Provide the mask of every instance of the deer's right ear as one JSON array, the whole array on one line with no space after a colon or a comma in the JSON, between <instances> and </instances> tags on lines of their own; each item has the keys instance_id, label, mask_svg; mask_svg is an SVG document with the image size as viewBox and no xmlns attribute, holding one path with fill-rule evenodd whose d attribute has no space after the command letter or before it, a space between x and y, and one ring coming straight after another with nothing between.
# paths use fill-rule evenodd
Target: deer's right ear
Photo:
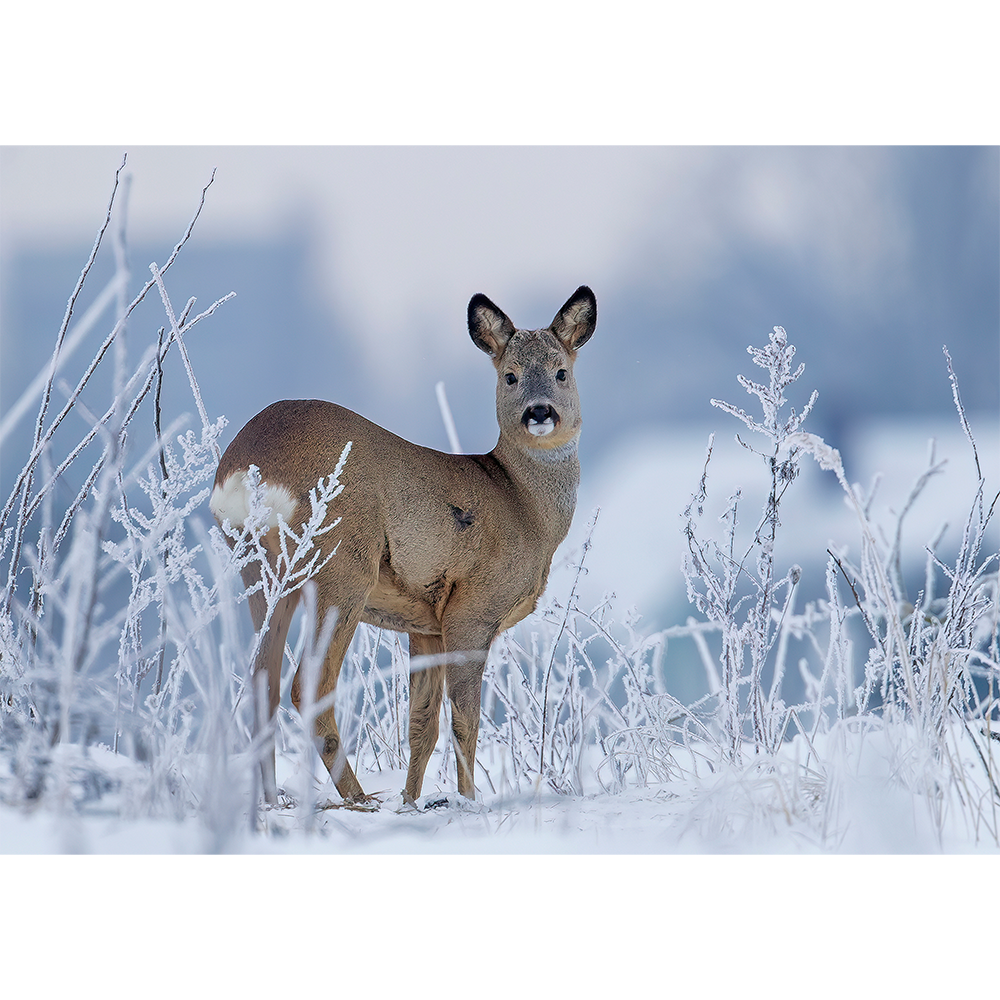
<instances>
[{"instance_id":1,"label":"deer's right ear","mask_svg":"<svg viewBox=\"0 0 1000 1000\"><path fill-rule=\"evenodd\" d=\"M515 329L510 319L489 299L481 293L476 293L469 302L468 311L468 322L470 335L475 345L495 359L501 355Z\"/></svg>"}]
</instances>

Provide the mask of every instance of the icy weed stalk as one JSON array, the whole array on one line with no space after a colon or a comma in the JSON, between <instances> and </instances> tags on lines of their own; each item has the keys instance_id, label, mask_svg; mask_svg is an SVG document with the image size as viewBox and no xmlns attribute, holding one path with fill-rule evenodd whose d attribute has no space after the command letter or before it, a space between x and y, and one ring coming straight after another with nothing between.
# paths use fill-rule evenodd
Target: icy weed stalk
<instances>
[{"instance_id":1,"label":"icy weed stalk","mask_svg":"<svg viewBox=\"0 0 1000 1000\"><path fill-rule=\"evenodd\" d=\"M747 348L755 364L766 370L770 381L764 386L739 375L740 384L760 401L764 414L761 422L731 404L712 398L712 404L739 418L750 430L765 436L770 443L768 451L759 451L736 436L741 445L764 459L770 476L770 492L748 548L741 550L736 543L741 492L734 493L721 520L728 526L723 543L702 541L697 527L707 499L707 475L715 436L711 437L700 487L685 511L688 550L683 566L690 599L722 632L720 719L729 757L738 762L745 737L752 739L756 751L773 752L782 739L787 722L785 707L778 697L784 666L780 660L768 690L764 687L764 666L780 634L780 627L793 603L801 571L796 565L776 582L773 551L779 520L779 508L786 490L798 474L800 428L817 400L815 391L799 415L793 408L787 418L780 413L786 402L785 391L801 376L804 364L793 371L790 365L795 352L781 327L775 327L766 348ZM744 670L749 656L749 676Z\"/></svg>"}]
</instances>

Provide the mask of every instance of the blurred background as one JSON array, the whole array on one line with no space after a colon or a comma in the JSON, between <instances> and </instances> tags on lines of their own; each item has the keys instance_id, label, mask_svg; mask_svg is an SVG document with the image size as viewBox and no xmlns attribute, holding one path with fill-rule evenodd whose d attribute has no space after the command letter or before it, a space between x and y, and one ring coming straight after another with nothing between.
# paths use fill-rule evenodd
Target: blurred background
<instances>
[{"instance_id":1,"label":"blurred background","mask_svg":"<svg viewBox=\"0 0 1000 1000\"><path fill-rule=\"evenodd\" d=\"M195 295L200 309L232 290L237 295L191 334L188 345L209 415L229 418L226 441L254 414L277 398L332 398L418 444L449 449L433 387L444 381L464 451L487 452L496 442L493 368L467 337L466 305L473 292L487 293L520 327L543 327L578 284L590 284L599 301L599 327L576 364L584 417L581 488L576 520L549 587L563 596L591 512L601 508L582 586L585 605L612 591L651 628L682 622L689 613L681 572L683 511L701 475L709 432L718 433L709 476L709 531L735 488L744 489L743 530L752 532L767 476L762 462L733 442L742 425L709 403L714 396L757 413L735 376L762 377L745 352L781 324L807 368L788 399L799 410L815 387L820 395L807 427L841 450L849 479L869 486L875 473L884 473L875 506L889 521L926 465L929 439L947 463L906 522L907 570L922 577L925 545L947 521L941 552L955 550L976 483L972 451L959 426L941 344L949 346L987 479L995 492L1000 468L1000 222L1000 154L996 147L146 147L128 148L127 247L133 295L183 234L214 168L218 170L193 236L166 279L176 308ZM47 362L68 300L104 216L122 147L0 148L0 418ZM805 596L822 596L826 546L833 542L858 554L857 534L833 476L808 465L786 496L777 566L803 565ZM37 402L8 431L0 458L4 498L25 459ZM129 350L137 357L165 320L158 301L129 327ZM194 408L177 358L165 379L165 411ZM101 255L75 316L95 299L114 271L113 255ZM82 369L111 325L111 310L74 357L73 373Z\"/></svg>"}]
</instances>

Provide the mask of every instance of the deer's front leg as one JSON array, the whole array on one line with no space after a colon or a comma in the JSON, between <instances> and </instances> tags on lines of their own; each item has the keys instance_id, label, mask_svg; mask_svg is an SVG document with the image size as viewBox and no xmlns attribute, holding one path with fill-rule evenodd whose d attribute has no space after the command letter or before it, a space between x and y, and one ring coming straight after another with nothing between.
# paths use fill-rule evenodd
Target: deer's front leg
<instances>
[{"instance_id":1,"label":"deer's front leg","mask_svg":"<svg viewBox=\"0 0 1000 1000\"><path fill-rule=\"evenodd\" d=\"M409 696L409 734L410 756L404 795L404 799L412 804L420 794L424 775L429 758L436 744L439 732L439 721L446 667L440 662L429 665L420 658L440 656L444 649L441 637L411 634L409 648L411 666Z\"/></svg>"},{"instance_id":2,"label":"deer's front leg","mask_svg":"<svg viewBox=\"0 0 1000 1000\"><path fill-rule=\"evenodd\" d=\"M482 681L489 647L496 633L478 621L464 622L453 617L444 630L445 652L450 657L446 667L447 691L452 711L452 727L456 751L459 793L471 799L475 799L475 760L480 719Z\"/></svg>"}]
</instances>

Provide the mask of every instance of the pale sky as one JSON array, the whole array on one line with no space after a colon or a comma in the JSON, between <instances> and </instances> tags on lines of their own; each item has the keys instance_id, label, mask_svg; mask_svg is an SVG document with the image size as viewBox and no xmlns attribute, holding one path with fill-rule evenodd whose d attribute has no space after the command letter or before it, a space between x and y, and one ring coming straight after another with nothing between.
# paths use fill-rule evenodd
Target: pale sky
<instances>
[{"instance_id":1,"label":"pale sky","mask_svg":"<svg viewBox=\"0 0 1000 1000\"><path fill-rule=\"evenodd\" d=\"M767 251L813 256L830 293L868 300L906 279L898 267L909 235L896 195L892 159L882 150L752 148L522 147L337 148L333 147L139 147L128 149L130 241L173 243L183 231L214 168L218 170L195 234L204 243L265 240L304 227L312 243L309 278L318 296L347 320L347 327L375 362L391 344L399 363L381 367L389 378L405 378L433 338L440 352L451 350L470 294L484 290L521 325L544 325L552 316L523 314L538 299L552 312L580 283L590 283L601 299L630 285L654 283L670 298L687 297L714 278L716 262L734 240L745 240ZM4 256L27 247L89 245L102 219L122 151L120 147L8 147L0 152L0 229Z\"/></svg>"}]
</instances>

